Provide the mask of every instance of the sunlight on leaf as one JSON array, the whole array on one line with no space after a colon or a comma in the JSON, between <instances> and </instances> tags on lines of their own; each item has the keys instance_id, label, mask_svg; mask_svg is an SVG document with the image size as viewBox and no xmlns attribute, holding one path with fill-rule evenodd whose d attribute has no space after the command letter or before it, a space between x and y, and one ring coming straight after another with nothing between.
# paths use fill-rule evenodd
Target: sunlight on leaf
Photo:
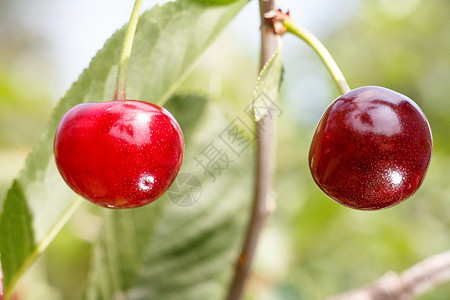
<instances>
[{"instance_id":1,"label":"sunlight on leaf","mask_svg":"<svg viewBox=\"0 0 450 300\"><path fill-rule=\"evenodd\" d=\"M270 114L274 111L279 111L279 108L275 107L279 94L280 86L282 81L283 67L282 63L281 46L273 55L265 65L261 71L257 81L256 88L254 92L253 111L255 121L261 120L265 115Z\"/></svg>"}]
</instances>

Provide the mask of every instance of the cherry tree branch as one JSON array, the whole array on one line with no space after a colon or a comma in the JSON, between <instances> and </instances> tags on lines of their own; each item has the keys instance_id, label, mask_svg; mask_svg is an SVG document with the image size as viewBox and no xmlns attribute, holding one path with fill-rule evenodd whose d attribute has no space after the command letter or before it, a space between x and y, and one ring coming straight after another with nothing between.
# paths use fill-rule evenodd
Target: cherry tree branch
<instances>
[{"instance_id":1,"label":"cherry tree branch","mask_svg":"<svg viewBox=\"0 0 450 300\"><path fill-rule=\"evenodd\" d=\"M389 272L372 284L362 288L347 292L343 294L327 298L326 300L409 300L419 296L431 290L440 284L450 280L450 250L431 257L427 258L399 274L393 272Z\"/></svg>"},{"instance_id":2,"label":"cherry tree branch","mask_svg":"<svg viewBox=\"0 0 450 300\"><path fill-rule=\"evenodd\" d=\"M247 229L246 237L239 256L236 263L235 272L226 299L229 300L237 300L241 298L246 280L249 274L254 255L260 234L266 219L274 209L274 201L270 197L273 179L275 142L273 120L267 115L257 122L256 128L257 132L257 152L255 184L254 196L252 214ZM268 12L276 8L275 0L259 0L261 24L261 53L260 70L275 52L278 47L279 36L276 35L273 29L273 24L265 19L264 15Z\"/></svg>"}]
</instances>

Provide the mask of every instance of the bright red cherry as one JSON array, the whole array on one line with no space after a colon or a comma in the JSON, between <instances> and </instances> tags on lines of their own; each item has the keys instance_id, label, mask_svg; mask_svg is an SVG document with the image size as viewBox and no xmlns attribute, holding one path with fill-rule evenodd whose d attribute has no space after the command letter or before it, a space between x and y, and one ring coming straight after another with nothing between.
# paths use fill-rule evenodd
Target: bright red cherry
<instances>
[{"instance_id":1,"label":"bright red cherry","mask_svg":"<svg viewBox=\"0 0 450 300\"><path fill-rule=\"evenodd\" d=\"M110 208L129 208L143 206L159 198L170 186L174 180L182 164L184 141L182 132L176 120L167 110L156 105L145 102L132 100L97 103L86 103L75 106L66 113L61 120L57 129L54 142L54 150L56 163L63 178L74 191L95 204Z\"/></svg>"},{"instance_id":2,"label":"bright red cherry","mask_svg":"<svg viewBox=\"0 0 450 300\"><path fill-rule=\"evenodd\" d=\"M389 207L398 204L413 194L422 183L430 162L432 151L432 135L427 119L417 104L404 95L382 87L368 86L355 89L336 99L327 109L321 118L313 138L309 154L309 165L314 180L327 195L340 204L356 209L365 210L375 210Z\"/></svg>"}]
</instances>

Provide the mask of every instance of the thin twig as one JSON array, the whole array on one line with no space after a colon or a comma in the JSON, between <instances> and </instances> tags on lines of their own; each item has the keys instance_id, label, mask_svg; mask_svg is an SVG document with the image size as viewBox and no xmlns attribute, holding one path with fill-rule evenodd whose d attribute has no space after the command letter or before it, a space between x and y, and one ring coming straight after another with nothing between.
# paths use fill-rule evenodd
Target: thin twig
<instances>
[{"instance_id":1,"label":"thin twig","mask_svg":"<svg viewBox=\"0 0 450 300\"><path fill-rule=\"evenodd\" d=\"M372 284L359 289L347 292L343 294L327 298L327 300L408 300L413 299L431 290L440 284L450 280L450 250L440 254L427 258L399 274L393 272L389 272Z\"/></svg>"},{"instance_id":2,"label":"thin twig","mask_svg":"<svg viewBox=\"0 0 450 300\"><path fill-rule=\"evenodd\" d=\"M350 88L344 76L336 62L327 49L317 37L305 28L297 24L288 16L283 20L283 24L286 28L287 32L289 32L295 35L303 40L312 47L312 48L319 56L322 60L329 71L338 89L340 94L343 95L349 92Z\"/></svg>"},{"instance_id":3,"label":"thin twig","mask_svg":"<svg viewBox=\"0 0 450 300\"><path fill-rule=\"evenodd\" d=\"M248 227L243 247L236 263L235 273L226 298L228 300L237 300L241 298L246 280L250 270L255 251L260 234L266 219L273 209L273 199L270 199L274 166L274 132L273 120L267 115L257 122L257 154L254 198L251 218ZM261 55L260 70L275 52L278 46L277 37L273 29L273 24L269 22L264 18L264 14L276 8L274 0L259 0L261 23Z\"/></svg>"}]
</instances>

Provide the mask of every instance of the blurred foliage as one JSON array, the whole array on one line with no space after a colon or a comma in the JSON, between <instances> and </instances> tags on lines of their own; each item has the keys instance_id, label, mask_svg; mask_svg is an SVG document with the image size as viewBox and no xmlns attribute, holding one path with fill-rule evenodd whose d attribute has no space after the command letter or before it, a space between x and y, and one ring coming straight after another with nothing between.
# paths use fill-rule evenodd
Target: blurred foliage
<instances>
[{"instance_id":1,"label":"blurred foliage","mask_svg":"<svg viewBox=\"0 0 450 300\"><path fill-rule=\"evenodd\" d=\"M51 67L40 49L45 46L38 32L6 13L11 7L9 2L1 2L0 7L0 105L0 148L19 147L28 148L37 142L40 134L45 125L52 108L50 89L51 85L47 82L42 86L43 80L51 71Z\"/></svg>"},{"instance_id":2,"label":"blurred foliage","mask_svg":"<svg viewBox=\"0 0 450 300\"><path fill-rule=\"evenodd\" d=\"M318 299L369 283L390 270L399 272L426 257L448 249L450 242L450 184L447 173L450 168L450 106L448 102L450 73L450 2L446 0L374 1L365 0L359 11L331 36L325 43L335 57L351 86L381 85L407 95L421 106L428 118L433 131L435 150L429 172L421 189L410 199L396 207L377 212L360 212L341 207L322 194L310 178L307 162L309 144L314 128L295 119L295 113L281 103L284 113L278 120L278 144L276 186L277 210L270 219L262 237L253 275L249 281L246 299ZM33 62L29 57L31 50L16 51L11 49L37 49L39 40L32 31L24 31L30 38L0 39L0 196L22 164L27 151L36 141L44 126L50 110L50 82L45 87L35 83L42 81L26 72L27 68L38 68L32 64L24 68L20 61ZM57 290L48 299L78 299L89 266L91 247L99 228L98 217L83 206L56 239L34 269L44 271L45 279L36 280L42 273L36 275L33 269L20 287L24 299L39 299L26 291L38 285ZM255 65L238 45L229 46L233 35L225 35L204 56L199 66L183 85L185 91L200 91L212 96L230 116L238 114L249 104L256 79ZM446 300L450 294L450 284L445 284L419 299L424 300ZM291 87L285 85L282 90L286 91Z\"/></svg>"},{"instance_id":3,"label":"blurred foliage","mask_svg":"<svg viewBox=\"0 0 450 300\"><path fill-rule=\"evenodd\" d=\"M42 130L48 118L51 107L49 93L44 90L29 79L23 78L18 78L7 71L1 70L5 72L0 75L0 147L29 147L37 141Z\"/></svg>"},{"instance_id":4,"label":"blurred foliage","mask_svg":"<svg viewBox=\"0 0 450 300\"><path fill-rule=\"evenodd\" d=\"M51 66L39 50L44 46L40 34L9 14L13 10L12 2L2 1L0 5L0 199L3 196L19 169L23 165L23 161L33 145L37 142L42 131L46 124L52 108L51 97L51 83L47 82L43 85L43 80L51 71Z\"/></svg>"}]
</instances>

